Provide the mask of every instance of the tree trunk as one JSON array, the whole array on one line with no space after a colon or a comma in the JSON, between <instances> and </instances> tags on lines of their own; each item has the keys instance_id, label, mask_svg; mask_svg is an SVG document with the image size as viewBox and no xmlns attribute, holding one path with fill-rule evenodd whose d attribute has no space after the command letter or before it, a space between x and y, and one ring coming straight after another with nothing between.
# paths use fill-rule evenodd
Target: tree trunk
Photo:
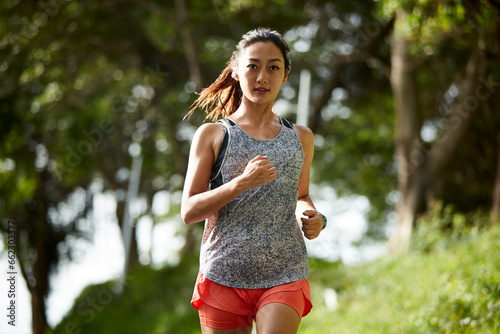
<instances>
[{"instance_id":1,"label":"tree trunk","mask_svg":"<svg viewBox=\"0 0 500 334\"><path fill-rule=\"evenodd\" d=\"M491 89L483 78L487 70L488 65L484 53L480 50L473 50L467 64L464 77L460 85L460 90L456 104L452 107L447 120L447 126L442 136L434 142L430 150L421 143L417 93L414 76L414 67L409 51L410 42L399 29L398 21L403 20L406 14L404 10L400 10L396 16L396 23L392 39L391 60L391 83L394 99L396 119L395 140L396 156L398 167L398 189L402 198L396 207L397 220L395 228L389 240L389 248L393 251L405 252L409 249L411 235L418 213L425 209L425 197L439 181L440 173L455 152L460 141L466 133L470 123L471 116L479 107L481 101L487 99L491 94Z\"/></svg>"},{"instance_id":2,"label":"tree trunk","mask_svg":"<svg viewBox=\"0 0 500 334\"><path fill-rule=\"evenodd\" d=\"M410 42L398 28L398 21L403 20L406 13L401 9L396 16L396 26L393 33L392 39L391 62L391 83L394 99L396 120L395 125L395 137L396 157L398 165L398 190L403 197L396 207L397 220L395 229L389 241L390 250L404 251L408 249L412 230L421 198L421 188L419 173L419 167L424 163L423 156L417 154L420 141L417 94L414 75L414 68L412 58L409 54Z\"/></svg>"},{"instance_id":3,"label":"tree trunk","mask_svg":"<svg viewBox=\"0 0 500 334\"><path fill-rule=\"evenodd\" d=\"M442 136L436 140L428 154L427 164L423 175L426 179L425 184L433 184L441 171L451 158L459 144L461 139L464 137L469 127L471 118L475 112L479 109L480 103L491 96L490 87L485 87L485 82L484 77L488 67L488 63L484 53L480 50L472 51L467 64L464 77L460 85L460 91L456 102L451 109L448 116L446 129Z\"/></svg>"},{"instance_id":4,"label":"tree trunk","mask_svg":"<svg viewBox=\"0 0 500 334\"><path fill-rule=\"evenodd\" d=\"M45 299L47 294L37 281L36 286L30 289L31 298L32 318L32 328L33 334L44 334L48 326L45 311ZM40 278L40 274L36 274Z\"/></svg>"},{"instance_id":5,"label":"tree trunk","mask_svg":"<svg viewBox=\"0 0 500 334\"><path fill-rule=\"evenodd\" d=\"M33 334L44 334L48 327L45 309L46 307L46 300L49 290L50 263L54 260L51 253L55 246L51 242L51 229L46 219L47 214L46 205L42 201L32 200L28 207L29 215L26 215L28 222L24 221L22 229L27 232L27 243L19 246L26 250L28 254L34 254L27 257L20 257L21 270L31 296L32 322L32 328Z\"/></svg>"},{"instance_id":6,"label":"tree trunk","mask_svg":"<svg viewBox=\"0 0 500 334\"><path fill-rule=\"evenodd\" d=\"M137 224L132 225L132 236L130 246L128 264L127 268L129 269L129 270L138 266L142 264L140 263L139 259L139 255L137 239Z\"/></svg>"},{"instance_id":7,"label":"tree trunk","mask_svg":"<svg viewBox=\"0 0 500 334\"><path fill-rule=\"evenodd\" d=\"M179 255L181 259L194 253L196 246L196 240L194 232L194 227L191 226L191 227L187 229L185 237L185 242L183 246L179 251Z\"/></svg>"},{"instance_id":8,"label":"tree trunk","mask_svg":"<svg viewBox=\"0 0 500 334\"><path fill-rule=\"evenodd\" d=\"M492 226L496 224L498 220L498 216L500 209L500 151L499 149L498 156L497 169L496 174L493 193L493 199L490 218L490 225Z\"/></svg>"},{"instance_id":9,"label":"tree trunk","mask_svg":"<svg viewBox=\"0 0 500 334\"><path fill-rule=\"evenodd\" d=\"M196 86L197 89L200 89L204 83L204 80L201 69L201 66L198 59L198 53L197 48L193 34L189 25L189 20L187 12L186 4L184 0L175 0L174 3L175 5L177 22L179 29L182 44L183 44L189 71L190 77Z\"/></svg>"},{"instance_id":10,"label":"tree trunk","mask_svg":"<svg viewBox=\"0 0 500 334\"><path fill-rule=\"evenodd\" d=\"M132 233L129 253L129 257L127 265L127 271L135 267L140 264L136 232L136 224L133 224L131 233ZM125 200L117 201L116 213L120 230L124 229L123 228L124 215L126 204Z\"/></svg>"}]
</instances>

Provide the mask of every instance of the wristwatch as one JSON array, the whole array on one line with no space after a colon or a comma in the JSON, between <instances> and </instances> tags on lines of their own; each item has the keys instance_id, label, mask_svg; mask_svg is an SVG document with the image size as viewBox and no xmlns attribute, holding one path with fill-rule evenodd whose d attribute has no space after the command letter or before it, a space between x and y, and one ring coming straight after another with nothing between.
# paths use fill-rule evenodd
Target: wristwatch
<instances>
[{"instance_id":1,"label":"wristwatch","mask_svg":"<svg viewBox=\"0 0 500 334\"><path fill-rule=\"evenodd\" d=\"M321 215L322 215L324 221L322 230L326 228L327 224L327 217L325 215L318 211L314 210L313 211L315 212Z\"/></svg>"}]
</instances>

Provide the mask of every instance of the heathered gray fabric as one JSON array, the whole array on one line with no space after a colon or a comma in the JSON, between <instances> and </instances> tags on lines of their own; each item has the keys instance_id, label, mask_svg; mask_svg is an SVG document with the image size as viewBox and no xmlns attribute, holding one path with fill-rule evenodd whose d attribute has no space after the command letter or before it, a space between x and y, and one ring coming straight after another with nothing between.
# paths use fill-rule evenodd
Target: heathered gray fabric
<instances>
[{"instance_id":1,"label":"heathered gray fabric","mask_svg":"<svg viewBox=\"0 0 500 334\"><path fill-rule=\"evenodd\" d=\"M218 212L206 220L200 258L200 270L208 279L227 286L247 289L266 288L299 280L308 276L309 272L306 249L301 231L295 217L295 211L298 192L297 185L303 162L303 149L295 130L282 125L280 132L273 140L260 140L247 135L237 124L232 126L224 119L229 128L229 145L221 170L224 184L243 172L248 162L258 155L268 156L269 161L277 168L277 178L273 181L241 194L227 204Z\"/></svg>"}]
</instances>

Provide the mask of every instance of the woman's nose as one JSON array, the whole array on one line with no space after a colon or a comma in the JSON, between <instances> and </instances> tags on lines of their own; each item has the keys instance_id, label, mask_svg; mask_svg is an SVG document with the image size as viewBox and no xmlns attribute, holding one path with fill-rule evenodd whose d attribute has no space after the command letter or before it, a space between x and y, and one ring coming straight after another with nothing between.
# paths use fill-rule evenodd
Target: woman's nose
<instances>
[{"instance_id":1,"label":"woman's nose","mask_svg":"<svg viewBox=\"0 0 500 334\"><path fill-rule=\"evenodd\" d=\"M260 72L259 70L259 76L258 74L257 82L262 83L267 83L268 81L268 76L266 71L265 70L261 70Z\"/></svg>"}]
</instances>

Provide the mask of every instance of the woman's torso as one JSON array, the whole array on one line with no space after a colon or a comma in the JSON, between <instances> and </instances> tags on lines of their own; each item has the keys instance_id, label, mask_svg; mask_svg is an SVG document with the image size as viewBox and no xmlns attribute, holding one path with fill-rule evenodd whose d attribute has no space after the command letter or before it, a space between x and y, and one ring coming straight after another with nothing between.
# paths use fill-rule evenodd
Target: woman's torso
<instances>
[{"instance_id":1,"label":"woman's torso","mask_svg":"<svg viewBox=\"0 0 500 334\"><path fill-rule=\"evenodd\" d=\"M297 201L297 186L304 158L302 146L297 135L289 122L281 118L282 125L278 135L270 140L262 140L254 138L243 131L239 125L230 119L224 119L228 133L221 146L226 149L220 151L212 177L211 184L212 188L229 181L235 177L242 174L248 162L258 155L265 155L278 170L276 179L259 187L244 192L232 200L214 215L206 220L200 259L200 269L207 278L224 285L243 288L263 288L286 283L305 278L308 274L307 256L302 234L295 217L295 209Z\"/></svg>"}]
</instances>

